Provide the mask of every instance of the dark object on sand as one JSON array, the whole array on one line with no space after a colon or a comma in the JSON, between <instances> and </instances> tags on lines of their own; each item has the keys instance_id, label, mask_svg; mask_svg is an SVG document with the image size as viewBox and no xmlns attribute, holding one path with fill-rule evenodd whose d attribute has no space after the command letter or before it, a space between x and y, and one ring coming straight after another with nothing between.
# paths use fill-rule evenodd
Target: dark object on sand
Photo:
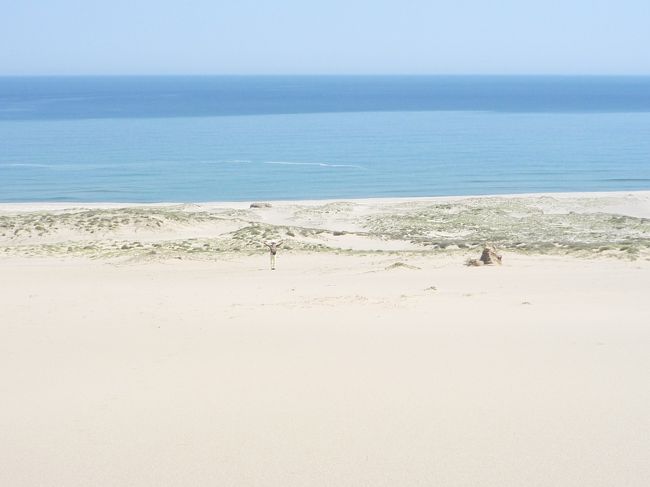
<instances>
[{"instance_id":1,"label":"dark object on sand","mask_svg":"<svg viewBox=\"0 0 650 487\"><path fill-rule=\"evenodd\" d=\"M485 246L485 247L479 259L469 259L466 263L467 266L471 266L494 265L501 265L502 261L502 256L497 253L496 249L492 246Z\"/></svg>"},{"instance_id":2,"label":"dark object on sand","mask_svg":"<svg viewBox=\"0 0 650 487\"><path fill-rule=\"evenodd\" d=\"M402 269L420 270L422 268L415 266L411 265L401 262L396 262L386 267L385 270L391 270L403 268Z\"/></svg>"},{"instance_id":3,"label":"dark object on sand","mask_svg":"<svg viewBox=\"0 0 650 487\"><path fill-rule=\"evenodd\" d=\"M250 204L250 208L269 208L273 206L269 203L265 202L255 202Z\"/></svg>"}]
</instances>

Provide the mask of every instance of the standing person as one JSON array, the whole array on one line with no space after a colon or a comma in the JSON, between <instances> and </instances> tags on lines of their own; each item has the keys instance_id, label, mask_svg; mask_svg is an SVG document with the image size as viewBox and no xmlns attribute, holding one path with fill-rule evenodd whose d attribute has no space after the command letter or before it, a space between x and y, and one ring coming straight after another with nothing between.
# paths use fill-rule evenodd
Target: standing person
<instances>
[{"instance_id":1,"label":"standing person","mask_svg":"<svg viewBox=\"0 0 650 487\"><path fill-rule=\"evenodd\" d=\"M270 256L271 270L275 270L276 256L278 248L284 243L281 241L277 243L273 241L271 242L265 243L265 245L269 248L270 252Z\"/></svg>"}]
</instances>

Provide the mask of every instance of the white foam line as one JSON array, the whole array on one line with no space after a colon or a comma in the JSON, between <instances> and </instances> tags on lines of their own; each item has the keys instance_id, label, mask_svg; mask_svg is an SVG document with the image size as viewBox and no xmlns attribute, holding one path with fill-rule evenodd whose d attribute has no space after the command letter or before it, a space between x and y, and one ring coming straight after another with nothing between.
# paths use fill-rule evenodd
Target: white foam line
<instances>
[{"instance_id":1,"label":"white foam line","mask_svg":"<svg viewBox=\"0 0 650 487\"><path fill-rule=\"evenodd\" d=\"M205 160L197 161L198 163L203 164L219 164L226 163L243 164L247 164L253 162L249 160L228 159L230 160Z\"/></svg>"},{"instance_id":2,"label":"white foam line","mask_svg":"<svg viewBox=\"0 0 650 487\"><path fill-rule=\"evenodd\" d=\"M363 167L358 165L340 164L319 163L305 162L300 162L278 161L263 161L264 164L291 165L303 165L307 166L330 167L346 167L351 168L364 169Z\"/></svg>"},{"instance_id":3,"label":"white foam line","mask_svg":"<svg viewBox=\"0 0 650 487\"><path fill-rule=\"evenodd\" d=\"M90 164L78 163L50 164L28 163L0 163L0 168L20 167L35 168L44 168L54 170L82 170L93 169L112 168L118 165L116 164Z\"/></svg>"},{"instance_id":4,"label":"white foam line","mask_svg":"<svg viewBox=\"0 0 650 487\"><path fill-rule=\"evenodd\" d=\"M29 163L0 163L0 168L3 167L31 167L46 168L50 168L54 166L52 165L45 164Z\"/></svg>"}]
</instances>

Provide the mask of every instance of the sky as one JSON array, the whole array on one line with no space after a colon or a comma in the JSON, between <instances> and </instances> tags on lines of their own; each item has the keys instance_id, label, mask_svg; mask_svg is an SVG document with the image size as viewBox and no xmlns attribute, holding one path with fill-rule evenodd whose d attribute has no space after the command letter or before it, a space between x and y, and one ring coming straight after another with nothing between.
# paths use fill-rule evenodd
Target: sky
<instances>
[{"instance_id":1,"label":"sky","mask_svg":"<svg viewBox=\"0 0 650 487\"><path fill-rule=\"evenodd\" d=\"M325 0L105 0L0 0L0 75L155 74L626 74L650 75L650 0Z\"/></svg>"}]
</instances>

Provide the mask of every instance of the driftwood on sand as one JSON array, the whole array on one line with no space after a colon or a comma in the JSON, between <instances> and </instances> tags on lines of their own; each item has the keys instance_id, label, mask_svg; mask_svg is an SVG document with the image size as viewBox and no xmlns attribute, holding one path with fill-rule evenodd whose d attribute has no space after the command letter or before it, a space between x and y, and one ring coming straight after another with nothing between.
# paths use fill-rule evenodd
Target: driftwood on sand
<instances>
[{"instance_id":1,"label":"driftwood on sand","mask_svg":"<svg viewBox=\"0 0 650 487\"><path fill-rule=\"evenodd\" d=\"M502 256L497 253L496 249L492 246L485 246L480 257L477 259L468 259L465 265L471 266L494 265L501 265L502 261Z\"/></svg>"},{"instance_id":2,"label":"driftwood on sand","mask_svg":"<svg viewBox=\"0 0 650 487\"><path fill-rule=\"evenodd\" d=\"M250 208L269 208L273 206L270 203L266 202L255 202L250 204Z\"/></svg>"}]
</instances>

